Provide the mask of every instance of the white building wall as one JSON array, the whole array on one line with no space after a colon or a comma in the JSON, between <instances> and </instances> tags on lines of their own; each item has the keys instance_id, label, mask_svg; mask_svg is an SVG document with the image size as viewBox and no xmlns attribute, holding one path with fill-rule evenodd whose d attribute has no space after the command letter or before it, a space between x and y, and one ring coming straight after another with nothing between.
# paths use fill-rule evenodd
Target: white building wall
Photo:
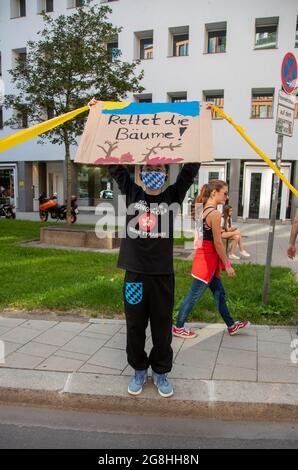
<instances>
[{"instance_id":1,"label":"white building wall","mask_svg":"<svg viewBox=\"0 0 298 470\"><path fill-rule=\"evenodd\" d=\"M298 55L298 51L294 47L298 5L297 0L252 0L248 1L230 0L161 0L117 0L109 3L113 11L111 19L116 26L122 26L123 30L119 37L119 47L122 51L124 60L131 61L134 57L134 32L154 29L154 58L140 63L146 74L143 83L145 89L144 93L152 93L153 101L166 101L168 92L187 91L188 100L202 100L202 90L211 90L224 89L224 111L246 130L248 134L270 158L275 158L276 144L275 123L277 94L281 84L280 73L282 59L286 52L291 51ZM25 47L27 41L37 38L36 32L41 28L42 22L37 12L38 0L27 0L27 17L10 19L10 0L0 0L0 49L2 57L2 71L7 93L12 93L12 89L7 71L12 65L12 50ZM214 145L216 159L255 159L259 158L226 121L213 121ZM64 147L47 145L39 146L34 139L5 153L5 162L15 161L64 160ZM270 50L254 50L255 18L279 16L278 37L278 48ZM275 88L274 119L250 119L251 107L251 88ZM227 21L227 53L213 54L205 54L205 24ZM190 38L189 57L168 57L168 27L189 26ZM294 138L284 138L284 146L283 159L294 160L298 158L298 130L296 122L294 129ZM54 0L54 16L74 10L66 8L67 0ZM9 129L0 132L0 138L16 131ZM4 118L8 117L6 111Z\"/></svg>"}]
</instances>

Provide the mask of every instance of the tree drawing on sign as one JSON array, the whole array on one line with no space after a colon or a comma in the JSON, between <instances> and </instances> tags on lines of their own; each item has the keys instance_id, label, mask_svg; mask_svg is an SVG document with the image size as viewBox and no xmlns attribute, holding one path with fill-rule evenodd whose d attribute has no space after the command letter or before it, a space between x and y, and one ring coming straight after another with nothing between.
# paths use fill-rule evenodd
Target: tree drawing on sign
<instances>
[{"instance_id":1,"label":"tree drawing on sign","mask_svg":"<svg viewBox=\"0 0 298 470\"><path fill-rule=\"evenodd\" d=\"M150 158L151 155L157 155L157 154L156 150L160 150L169 149L170 151L174 151L175 148L177 148L181 147L182 144L173 145L173 143L171 143L168 145L162 146L159 144L150 148L145 149L149 152L143 154L141 155L145 157L144 158L140 163L148 162Z\"/></svg>"},{"instance_id":2,"label":"tree drawing on sign","mask_svg":"<svg viewBox=\"0 0 298 470\"><path fill-rule=\"evenodd\" d=\"M113 143L112 143L109 141L105 141L105 145L106 143L108 145L107 149L102 146L98 145L97 146L104 151L105 155L105 159L109 160L112 156L113 151L118 148L118 144L119 142L117 141Z\"/></svg>"}]
</instances>

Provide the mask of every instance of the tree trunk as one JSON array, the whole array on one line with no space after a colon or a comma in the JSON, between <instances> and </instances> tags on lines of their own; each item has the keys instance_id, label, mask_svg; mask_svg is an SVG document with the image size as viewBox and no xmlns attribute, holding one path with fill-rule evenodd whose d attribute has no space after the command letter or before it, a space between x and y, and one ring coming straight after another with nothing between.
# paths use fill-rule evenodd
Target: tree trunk
<instances>
[{"instance_id":1,"label":"tree trunk","mask_svg":"<svg viewBox=\"0 0 298 470\"><path fill-rule=\"evenodd\" d=\"M68 134L66 129L64 129L64 136L65 150L66 172L66 185L67 189L66 193L67 211L67 223L70 224L71 222L71 206L72 186L72 182L71 165L70 150L70 146Z\"/></svg>"}]
</instances>

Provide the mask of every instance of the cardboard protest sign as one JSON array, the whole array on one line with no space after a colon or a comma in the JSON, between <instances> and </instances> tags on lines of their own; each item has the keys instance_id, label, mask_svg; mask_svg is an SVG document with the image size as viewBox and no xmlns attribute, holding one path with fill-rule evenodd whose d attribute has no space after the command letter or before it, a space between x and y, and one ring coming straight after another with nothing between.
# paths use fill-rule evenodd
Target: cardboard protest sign
<instances>
[{"instance_id":1,"label":"cardboard protest sign","mask_svg":"<svg viewBox=\"0 0 298 470\"><path fill-rule=\"evenodd\" d=\"M86 126L75 158L75 163L93 164L97 165L108 164L162 164L192 162L205 162L213 160L211 125L211 111L206 109L206 103L192 102L156 103L123 103L99 102L91 108Z\"/></svg>"}]
</instances>

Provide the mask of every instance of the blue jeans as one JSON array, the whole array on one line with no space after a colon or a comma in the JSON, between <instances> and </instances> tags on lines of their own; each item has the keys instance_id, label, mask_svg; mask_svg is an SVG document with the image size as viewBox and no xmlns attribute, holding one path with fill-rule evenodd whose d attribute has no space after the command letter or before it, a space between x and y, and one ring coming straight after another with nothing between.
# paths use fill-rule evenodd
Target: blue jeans
<instances>
[{"instance_id":1,"label":"blue jeans","mask_svg":"<svg viewBox=\"0 0 298 470\"><path fill-rule=\"evenodd\" d=\"M234 321L230 314L226 303L225 292L224 288L220 279L215 277L214 275L209 284L197 279L193 278L192 286L190 290L183 301L178 314L176 325L179 328L183 327L186 321L188 316L196 302L202 297L204 293L207 289L209 287L213 294L215 301L217 307L221 316L228 327L232 326L234 323Z\"/></svg>"}]
</instances>

